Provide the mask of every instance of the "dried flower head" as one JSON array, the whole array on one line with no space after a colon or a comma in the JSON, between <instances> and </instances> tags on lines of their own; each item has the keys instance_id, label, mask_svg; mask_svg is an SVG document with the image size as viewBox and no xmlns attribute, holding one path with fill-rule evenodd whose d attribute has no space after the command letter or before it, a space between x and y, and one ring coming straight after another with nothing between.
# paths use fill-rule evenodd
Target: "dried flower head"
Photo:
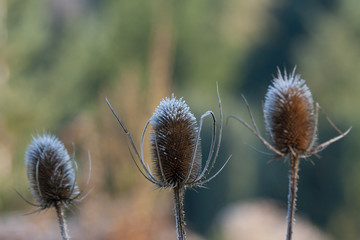
<instances>
[{"instance_id":1,"label":"dried flower head","mask_svg":"<svg viewBox=\"0 0 360 240\"><path fill-rule=\"evenodd\" d=\"M188 181L194 181L200 173L201 169L201 150L200 139L196 143L198 130L196 120L194 116L190 111L188 106L182 98L176 99L173 94L171 99L165 98L156 109L151 119L152 126L153 130L151 134L151 140L153 161L155 170L155 176L162 185L166 185L175 186L181 184L187 176L192 160L193 153L195 154L194 157L193 167ZM197 150L195 151L195 145L197 145Z\"/></svg>"},{"instance_id":2,"label":"dried flower head","mask_svg":"<svg viewBox=\"0 0 360 240\"><path fill-rule=\"evenodd\" d=\"M308 157L321 151L331 144L342 138L350 132L350 127L345 133L341 132L325 114L328 121L340 135L337 136L321 144L316 145L317 139L317 134L318 112L321 108L318 103L314 104L311 93L301 76L295 73L296 67L288 76L286 70L283 76L278 68L278 76L273 79L272 83L269 87L265 97L264 111L265 125L266 129L269 134L274 146L269 143L261 136L248 103L244 96L242 96L248 110L253 126L251 126L243 120L230 114L229 118L233 118L239 121L259 138L263 142L266 147L280 157L287 157L294 155L304 158Z\"/></svg>"},{"instance_id":3,"label":"dried flower head","mask_svg":"<svg viewBox=\"0 0 360 240\"><path fill-rule=\"evenodd\" d=\"M52 207L60 202L68 204L80 194L79 189L76 183L76 176L74 166L74 160L70 158L69 154L65 148L63 143L54 136L46 134L33 139L25 154L25 163L27 167L27 174L31 192L41 208L47 208Z\"/></svg>"},{"instance_id":4,"label":"dried flower head","mask_svg":"<svg viewBox=\"0 0 360 240\"><path fill-rule=\"evenodd\" d=\"M316 139L316 131L313 99L310 91L305 82L299 75L295 75L295 68L294 71L288 76L285 71L284 77L279 70L278 73L278 77L274 78L272 83L269 87L265 97L264 111L266 128L276 148L285 155L293 151L301 155L306 155L313 146Z\"/></svg>"},{"instance_id":5,"label":"dried flower head","mask_svg":"<svg viewBox=\"0 0 360 240\"><path fill-rule=\"evenodd\" d=\"M301 76L295 74L295 67L293 71L289 76L285 71L283 76L278 68L278 76L273 79L272 83L269 87L265 97L264 112L265 123L266 129L269 134L274 146L267 142L261 135L257 127L250 108L244 96L243 98L247 107L253 126L251 126L241 119L234 116L229 116L239 121L251 131L273 152L279 157L286 157L290 159L289 187L288 204L288 213L287 217L288 225L286 239L291 240L293 231L293 225L295 213L296 196L299 166L299 159L308 157L319 152L332 143L342 138L349 133L350 129L343 133L339 130L336 127L326 115L329 122L340 134L336 137L316 146L317 136L318 111L321 107L317 103L314 112L314 105L311 93Z\"/></svg>"},{"instance_id":6,"label":"dried flower head","mask_svg":"<svg viewBox=\"0 0 360 240\"><path fill-rule=\"evenodd\" d=\"M62 142L53 135L44 134L33 139L25 154L25 163L27 167L27 173L29 185L32 193L39 205L43 209L52 207L60 203L67 205L77 198L78 198L80 193L77 185L76 184L76 173L74 167L75 162L70 157Z\"/></svg>"},{"instance_id":7,"label":"dried flower head","mask_svg":"<svg viewBox=\"0 0 360 240\"><path fill-rule=\"evenodd\" d=\"M216 119L213 111L208 111L201 116L198 128L194 116L190 111L184 100L175 98L165 98L156 109L154 114L147 122L143 130L140 146L140 154L135 146L130 133L118 116L107 99L106 102L122 128L127 135L137 159L133 158L134 163L146 179L162 188L175 187L181 185L189 187L200 186L208 182L216 176L224 167L229 159L225 163L218 172L209 178L207 178L215 163L219 152L222 135L222 110L220 97L218 92L219 107L220 109L220 124L218 142L215 151L216 133ZM201 158L200 135L204 119L210 115L213 121L212 138L209 154L204 166L201 171ZM143 155L143 146L145 133L150 122L152 125L151 141L152 147L153 165L155 169L155 174L148 168Z\"/></svg>"}]
</instances>

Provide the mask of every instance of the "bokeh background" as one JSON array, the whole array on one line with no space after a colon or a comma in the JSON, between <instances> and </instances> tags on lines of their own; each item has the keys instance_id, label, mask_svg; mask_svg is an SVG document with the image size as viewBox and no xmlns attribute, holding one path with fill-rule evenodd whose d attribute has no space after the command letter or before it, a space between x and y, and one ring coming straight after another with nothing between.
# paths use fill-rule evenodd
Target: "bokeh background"
<instances>
[{"instance_id":1,"label":"bokeh background","mask_svg":"<svg viewBox=\"0 0 360 240\"><path fill-rule=\"evenodd\" d=\"M312 156L313 163L302 159L297 204L297 222L294 239L330 239L353 240L360 238L360 140L360 113L358 106L360 99L360 2L356 0L221 0L35 0L0 0L0 239L60 239L54 210L23 216L35 210L16 194L15 189L32 201L27 182L23 154L36 131L56 134L72 153L75 144L75 155L79 165L79 186L85 186L89 167L88 152L92 153L92 169L90 187L94 189L85 200L67 212L72 239L176 239L171 191L156 190L135 168L127 148L127 139L105 103L107 97L132 134L137 146L145 123L161 100L174 92L176 96L183 96L197 118L208 109L218 114L216 87L218 81L225 116L232 114L250 121L240 94L247 97L261 131L265 134L262 113L262 101L277 67L291 69L296 65L315 98L341 130L354 127L348 136L324 150L320 159ZM222 173L207 185L208 189L187 190L185 206L189 239L238 240L285 239L285 222L288 186L288 163L281 160L268 163L273 157L254 151L252 147L267 151L260 141L236 121L230 120L225 130L217 168L232 154L232 159ZM322 142L338 134L320 113L318 141ZM206 121L202 136L204 157L209 147L210 122ZM150 155L146 144L145 155L148 160Z\"/></svg>"}]
</instances>

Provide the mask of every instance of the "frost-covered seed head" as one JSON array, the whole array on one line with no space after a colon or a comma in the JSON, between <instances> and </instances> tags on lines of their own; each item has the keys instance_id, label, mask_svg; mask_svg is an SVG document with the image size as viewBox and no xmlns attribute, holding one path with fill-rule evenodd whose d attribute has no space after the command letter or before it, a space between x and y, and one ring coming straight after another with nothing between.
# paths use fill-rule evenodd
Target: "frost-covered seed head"
<instances>
[{"instance_id":1,"label":"frost-covered seed head","mask_svg":"<svg viewBox=\"0 0 360 240\"><path fill-rule=\"evenodd\" d=\"M289 154L292 150L301 155L306 154L312 147L316 141L314 109L312 96L309 89L299 74L295 75L295 70L287 76L286 70L283 76L278 69L278 76L273 79L272 83L269 87L265 97L264 112L266 129L275 145L278 150L285 154Z\"/></svg>"},{"instance_id":2,"label":"frost-covered seed head","mask_svg":"<svg viewBox=\"0 0 360 240\"><path fill-rule=\"evenodd\" d=\"M75 172L73 162L64 146L62 142L54 136L49 134L45 134L42 136L38 136L34 137L25 154L25 163L27 167L27 174L29 186L34 197L42 208L48 208L60 203L69 203L73 197L79 194L78 188L75 184Z\"/></svg>"},{"instance_id":3,"label":"frost-covered seed head","mask_svg":"<svg viewBox=\"0 0 360 240\"><path fill-rule=\"evenodd\" d=\"M195 145L198 129L195 116L190 111L188 106L182 98L178 99L172 95L172 97L163 99L160 104L156 109L151 119L152 127L151 139L153 163L157 179L166 186L175 186L184 183L190 167ZM201 151L200 142L199 142L196 153L194 164L188 181L192 181L196 179L200 173L201 169ZM158 153L159 151L160 162L159 164Z\"/></svg>"}]
</instances>

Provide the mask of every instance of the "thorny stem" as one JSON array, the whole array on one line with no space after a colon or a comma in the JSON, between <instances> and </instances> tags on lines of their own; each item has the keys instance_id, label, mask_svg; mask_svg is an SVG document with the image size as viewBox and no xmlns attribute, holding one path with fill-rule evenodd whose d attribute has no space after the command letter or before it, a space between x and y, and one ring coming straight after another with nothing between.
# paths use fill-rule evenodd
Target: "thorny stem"
<instances>
[{"instance_id":1,"label":"thorny stem","mask_svg":"<svg viewBox=\"0 0 360 240\"><path fill-rule=\"evenodd\" d=\"M184 195L185 191L184 186L176 186L174 189L174 208L175 212L176 224L178 240L184 240L186 239L185 226L184 203L183 205Z\"/></svg>"},{"instance_id":2,"label":"thorny stem","mask_svg":"<svg viewBox=\"0 0 360 240\"><path fill-rule=\"evenodd\" d=\"M291 154L290 161L289 185L288 206L287 221L288 225L287 230L286 240L292 240L293 226L295 219L296 197L297 188L297 184L299 176L298 177L299 165L299 157L295 154Z\"/></svg>"},{"instance_id":3,"label":"thorny stem","mask_svg":"<svg viewBox=\"0 0 360 240\"><path fill-rule=\"evenodd\" d=\"M55 205L57 215L60 227L61 232L62 240L69 240L70 238L70 236L68 234L68 230L66 222L64 215L64 209L62 204L60 203Z\"/></svg>"}]
</instances>

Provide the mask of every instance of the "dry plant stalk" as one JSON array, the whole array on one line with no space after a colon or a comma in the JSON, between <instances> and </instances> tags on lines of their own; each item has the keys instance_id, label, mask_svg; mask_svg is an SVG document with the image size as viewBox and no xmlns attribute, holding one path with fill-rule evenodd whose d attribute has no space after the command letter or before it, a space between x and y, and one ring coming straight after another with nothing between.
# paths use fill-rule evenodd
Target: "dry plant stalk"
<instances>
[{"instance_id":1,"label":"dry plant stalk","mask_svg":"<svg viewBox=\"0 0 360 240\"><path fill-rule=\"evenodd\" d=\"M220 123L218 141L216 146L216 119L213 111L208 111L201 116L198 128L195 116L190 111L188 106L182 98L177 99L173 94L171 98L165 98L156 109L152 117L147 121L142 134L140 146L140 154L137 149L128 130L115 112L107 99L107 103L120 125L128 137L132 148L136 156L135 159L129 147L130 154L136 166L143 176L159 188L169 188L173 190L174 194L174 206L178 239L182 240L186 239L184 210L183 201L186 188L200 187L211 180L221 172L230 158L224 164L214 175L208 177L215 164L219 152L222 135L222 127L223 123L221 102L219 93L217 90L220 110ZM212 139L208 157L202 169L202 161L200 135L204 119L210 115L213 122L212 133ZM152 128L151 136L152 164L153 174L143 157L143 147L145 134L147 127L151 122Z\"/></svg>"},{"instance_id":2,"label":"dry plant stalk","mask_svg":"<svg viewBox=\"0 0 360 240\"><path fill-rule=\"evenodd\" d=\"M55 207L60 227L62 239L65 240L70 239L66 222L64 215L64 208L67 208L75 202L79 202L88 195L86 193L83 197L76 183L77 169L77 165L74 158L71 159L64 145L59 139L52 135L48 134L41 136L37 134L33 139L31 143L28 147L25 154L25 162L27 169L28 184L33 195L38 204L34 204L27 200L18 193L23 200L31 205L40 208L32 213L38 212L50 208ZM90 164L87 185L89 181L91 168Z\"/></svg>"},{"instance_id":3,"label":"dry plant stalk","mask_svg":"<svg viewBox=\"0 0 360 240\"><path fill-rule=\"evenodd\" d=\"M287 222L288 223L286 239L292 240L293 227L295 216L297 184L299 177L298 173L299 169L299 158L307 158L314 154L318 153L332 143L342 138L349 133L350 129L343 133L337 129L330 119L326 116L330 124L341 134L321 144L316 145L317 137L318 112L320 108L318 103L315 104L316 107L314 112L314 105L311 93L304 81L299 74L295 75L295 67L293 72L287 76L286 69L283 76L278 68L278 75L273 79L272 83L269 87L265 97L264 112L265 123L266 129L270 136L273 145L267 142L261 135L257 127L249 106L243 95L243 97L249 112L253 127L248 124L240 118L233 116L228 116L239 121L258 137L264 143L266 147L277 155L277 158L285 157L290 160L288 205Z\"/></svg>"}]
</instances>

